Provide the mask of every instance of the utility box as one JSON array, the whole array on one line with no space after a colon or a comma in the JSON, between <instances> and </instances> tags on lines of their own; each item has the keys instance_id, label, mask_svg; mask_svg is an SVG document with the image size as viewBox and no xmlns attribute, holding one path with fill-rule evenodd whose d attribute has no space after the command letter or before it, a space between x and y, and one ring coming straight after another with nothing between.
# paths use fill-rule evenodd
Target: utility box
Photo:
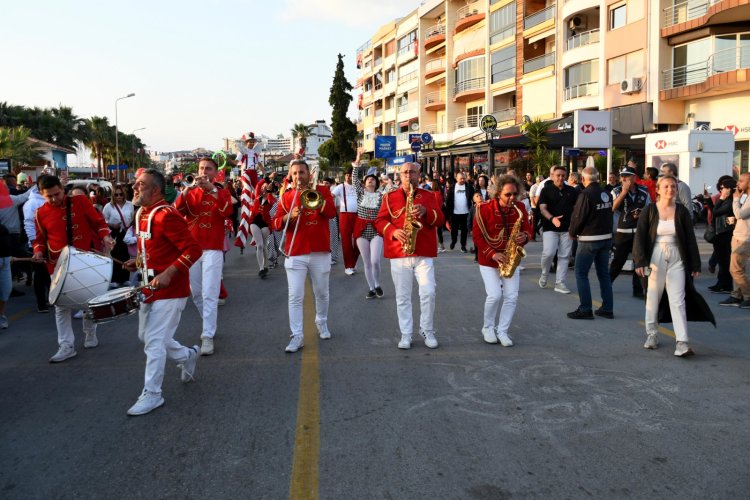
<instances>
[{"instance_id":1,"label":"utility box","mask_svg":"<svg viewBox=\"0 0 750 500\"><path fill-rule=\"evenodd\" d=\"M678 178L689 186L693 195L703 193L704 189L714 187L721 175L734 175L732 169L735 146L733 133L728 131L707 131L694 129L669 132L647 134L645 148L647 165L658 169L664 163L674 163L678 168Z\"/></svg>"}]
</instances>

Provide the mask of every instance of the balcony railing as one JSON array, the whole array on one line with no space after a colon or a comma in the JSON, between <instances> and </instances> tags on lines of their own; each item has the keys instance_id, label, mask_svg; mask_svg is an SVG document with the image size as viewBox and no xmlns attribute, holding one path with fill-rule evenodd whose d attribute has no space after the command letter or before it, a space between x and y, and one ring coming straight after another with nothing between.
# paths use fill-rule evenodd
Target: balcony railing
<instances>
[{"instance_id":1,"label":"balcony railing","mask_svg":"<svg viewBox=\"0 0 750 500\"><path fill-rule=\"evenodd\" d=\"M410 102L405 104L399 105L397 109L399 113L401 113L409 111L415 108L415 104L414 102Z\"/></svg>"},{"instance_id":2,"label":"balcony railing","mask_svg":"<svg viewBox=\"0 0 750 500\"><path fill-rule=\"evenodd\" d=\"M444 57L439 59L434 59L430 61L425 64L425 72L431 72L444 69L446 64Z\"/></svg>"},{"instance_id":3,"label":"balcony railing","mask_svg":"<svg viewBox=\"0 0 750 500\"><path fill-rule=\"evenodd\" d=\"M463 116L456 118L454 130L462 129L463 128L478 127L481 116L477 115L470 115L468 116Z\"/></svg>"},{"instance_id":4,"label":"balcony railing","mask_svg":"<svg viewBox=\"0 0 750 500\"><path fill-rule=\"evenodd\" d=\"M508 108L494 112L493 115L497 120L499 122L507 121L511 120L515 120L516 110L515 106L514 107Z\"/></svg>"},{"instance_id":5,"label":"balcony railing","mask_svg":"<svg viewBox=\"0 0 750 500\"><path fill-rule=\"evenodd\" d=\"M600 33L598 28L592 30L580 33L577 34L568 38L566 46L567 50L571 50L579 47L600 42Z\"/></svg>"},{"instance_id":6,"label":"balcony railing","mask_svg":"<svg viewBox=\"0 0 750 500\"><path fill-rule=\"evenodd\" d=\"M442 129L443 128L438 126L438 124L432 124L422 127L422 131L425 132L432 134L438 134L443 133Z\"/></svg>"},{"instance_id":7,"label":"balcony railing","mask_svg":"<svg viewBox=\"0 0 750 500\"><path fill-rule=\"evenodd\" d=\"M687 0L663 9L664 13L664 22L663 27L669 27L705 15L709 7L721 0Z\"/></svg>"},{"instance_id":8,"label":"balcony railing","mask_svg":"<svg viewBox=\"0 0 750 500\"><path fill-rule=\"evenodd\" d=\"M429 105L437 103L444 103L446 99L446 95L445 92L437 91L433 91L435 92L430 92L425 95L425 105Z\"/></svg>"},{"instance_id":9,"label":"balcony railing","mask_svg":"<svg viewBox=\"0 0 750 500\"><path fill-rule=\"evenodd\" d=\"M374 60L374 66L372 67L377 67L381 65L382 63L382 57L379 57Z\"/></svg>"},{"instance_id":10,"label":"balcony railing","mask_svg":"<svg viewBox=\"0 0 750 500\"><path fill-rule=\"evenodd\" d=\"M551 52L541 56L524 61L524 73L529 73L543 68L549 66L554 66L555 62L555 52Z\"/></svg>"},{"instance_id":11,"label":"balcony railing","mask_svg":"<svg viewBox=\"0 0 750 500\"><path fill-rule=\"evenodd\" d=\"M381 109L377 109L374 114L375 118L378 118L382 116L383 112L382 107Z\"/></svg>"},{"instance_id":12,"label":"balcony railing","mask_svg":"<svg viewBox=\"0 0 750 500\"><path fill-rule=\"evenodd\" d=\"M446 34L446 26L443 24L437 24L425 30L425 39L428 39L432 37Z\"/></svg>"},{"instance_id":13,"label":"balcony railing","mask_svg":"<svg viewBox=\"0 0 750 500\"><path fill-rule=\"evenodd\" d=\"M711 76L720 73L733 70L750 68L750 46L741 46L717 51L704 61L688 65L672 68L664 71L662 75L662 89L665 90L682 87L703 82Z\"/></svg>"},{"instance_id":14,"label":"balcony railing","mask_svg":"<svg viewBox=\"0 0 750 500\"><path fill-rule=\"evenodd\" d=\"M479 0L475 0L475 1L461 8L456 11L457 19L459 21L463 19L480 13L479 7L477 4Z\"/></svg>"},{"instance_id":15,"label":"balcony railing","mask_svg":"<svg viewBox=\"0 0 750 500\"><path fill-rule=\"evenodd\" d=\"M413 71L411 72L406 74L399 77L398 81L398 85L401 85L411 80L416 79L418 75L418 71Z\"/></svg>"},{"instance_id":16,"label":"balcony railing","mask_svg":"<svg viewBox=\"0 0 750 500\"><path fill-rule=\"evenodd\" d=\"M581 97L590 96L595 96L599 94L599 82L597 81L580 84L570 87L566 87L564 90L564 100L569 100Z\"/></svg>"},{"instance_id":17,"label":"balcony railing","mask_svg":"<svg viewBox=\"0 0 750 500\"><path fill-rule=\"evenodd\" d=\"M382 82L379 82L374 85L374 91L382 90L383 86Z\"/></svg>"},{"instance_id":18,"label":"balcony railing","mask_svg":"<svg viewBox=\"0 0 750 500\"><path fill-rule=\"evenodd\" d=\"M416 41L415 43L414 41L399 49L397 53L399 57L400 56L407 53L411 51L412 54L414 54L414 49Z\"/></svg>"},{"instance_id":19,"label":"balcony railing","mask_svg":"<svg viewBox=\"0 0 750 500\"><path fill-rule=\"evenodd\" d=\"M524 18L524 29L528 29L538 25L550 19L554 18L556 12L556 8L555 3L549 6Z\"/></svg>"},{"instance_id":20,"label":"balcony railing","mask_svg":"<svg viewBox=\"0 0 750 500\"><path fill-rule=\"evenodd\" d=\"M470 79L456 83L453 94L454 97L459 94L463 92L479 89L484 89L485 85L485 77L476 78Z\"/></svg>"}]
</instances>

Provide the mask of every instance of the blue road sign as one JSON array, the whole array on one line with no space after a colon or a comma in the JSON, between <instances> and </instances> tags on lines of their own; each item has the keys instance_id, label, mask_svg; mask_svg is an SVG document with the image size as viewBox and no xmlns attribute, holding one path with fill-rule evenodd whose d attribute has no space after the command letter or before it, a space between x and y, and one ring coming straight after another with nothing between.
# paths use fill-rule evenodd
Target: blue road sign
<instances>
[{"instance_id":1,"label":"blue road sign","mask_svg":"<svg viewBox=\"0 0 750 500\"><path fill-rule=\"evenodd\" d=\"M433 137L427 132L421 134L421 140L424 144L428 144L432 143Z\"/></svg>"}]
</instances>

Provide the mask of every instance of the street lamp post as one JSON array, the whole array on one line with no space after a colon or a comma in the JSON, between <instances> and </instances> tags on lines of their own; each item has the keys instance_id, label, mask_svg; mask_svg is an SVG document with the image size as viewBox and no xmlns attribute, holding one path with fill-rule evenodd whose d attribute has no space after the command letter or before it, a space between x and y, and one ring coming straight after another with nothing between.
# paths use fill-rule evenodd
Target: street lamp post
<instances>
[{"instance_id":1,"label":"street lamp post","mask_svg":"<svg viewBox=\"0 0 750 500\"><path fill-rule=\"evenodd\" d=\"M118 122L118 118L117 105L118 101L124 99L129 98L135 96L134 92L127 95L116 99L115 102L115 108L116 130L116 179L119 183L119 141Z\"/></svg>"},{"instance_id":2,"label":"street lamp post","mask_svg":"<svg viewBox=\"0 0 750 500\"><path fill-rule=\"evenodd\" d=\"M135 140L136 140L135 136L135 132L145 130L146 128L147 127L142 127L132 131L130 135L133 136L133 145L132 143L133 149L133 164L132 168L135 173L136 161L136 153Z\"/></svg>"}]
</instances>

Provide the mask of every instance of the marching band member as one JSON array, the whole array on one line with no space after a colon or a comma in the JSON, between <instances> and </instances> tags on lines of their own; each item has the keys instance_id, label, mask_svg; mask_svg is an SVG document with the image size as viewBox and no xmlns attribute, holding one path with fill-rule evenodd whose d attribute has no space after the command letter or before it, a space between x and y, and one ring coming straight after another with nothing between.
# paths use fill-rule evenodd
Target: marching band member
<instances>
[{"instance_id":1,"label":"marching band member","mask_svg":"<svg viewBox=\"0 0 750 500\"><path fill-rule=\"evenodd\" d=\"M356 271L356 264L359 257L359 250L355 243L354 236L354 229L357 217L357 196L356 191L352 183L352 179L353 167L348 167L345 172L344 182L334 187L332 193L338 203L338 216L341 239L341 244L346 275L353 275Z\"/></svg>"},{"instance_id":2,"label":"marching band member","mask_svg":"<svg viewBox=\"0 0 750 500\"><path fill-rule=\"evenodd\" d=\"M364 185L359 178L360 168L359 164L362 150L358 148L356 160L353 164L354 168L353 182L357 195L357 217L353 235L363 260L365 276L369 289L366 299L379 298L384 296L380 281L381 259L383 248L383 239L376 231L373 224L376 218L382 203L383 192L377 190L379 182L377 176L372 173L364 177Z\"/></svg>"},{"instance_id":3,"label":"marching band member","mask_svg":"<svg viewBox=\"0 0 750 500\"><path fill-rule=\"evenodd\" d=\"M250 231L256 244L256 256L259 268L259 275L261 279L265 279L268 273L269 249L269 243L271 220L271 210L276 200L274 193L274 181L266 182L265 178L261 178L256 187L254 203L250 218L251 222L250 227Z\"/></svg>"},{"instance_id":4,"label":"marching band member","mask_svg":"<svg viewBox=\"0 0 750 500\"><path fill-rule=\"evenodd\" d=\"M194 186L186 187L175 202L175 206L187 221L191 233L203 250L202 256L190 269L190 281L192 298L203 321L201 355L211 355L214 351L214 338L217 327L217 311L223 266L224 232L224 220L232 215L231 194L225 189L218 189L212 182L218 172L218 164L212 158L200 158L198 166L198 175Z\"/></svg>"},{"instance_id":5,"label":"marching band member","mask_svg":"<svg viewBox=\"0 0 750 500\"><path fill-rule=\"evenodd\" d=\"M419 286L420 308L420 332L428 348L435 348L439 346L434 334L433 321L436 288L434 274L433 259L437 254L437 239L436 228L444 224L444 216L433 193L418 187L419 176L421 167L419 163L405 163L400 167L401 188L385 195L375 223L378 233L383 236L385 257L391 259L391 273L395 288L397 308L401 338L398 347L402 349L410 349L413 327L411 298L412 278L416 278ZM416 240L413 253L407 255L404 251L404 245L409 239L409 235L403 228L408 216L414 226L421 223L422 227L416 233ZM405 213L410 191L412 195L412 209L410 214Z\"/></svg>"},{"instance_id":6,"label":"marching band member","mask_svg":"<svg viewBox=\"0 0 750 500\"><path fill-rule=\"evenodd\" d=\"M111 250L115 244L105 220L86 197L66 195L59 178L49 174L39 181L39 188L46 201L37 211L35 218L36 236L33 247L34 254L32 260L38 263L46 262L48 272L52 274L60 254L64 247L69 245L83 251L91 251L95 238L101 238L106 247ZM67 307L55 306L55 312L59 349L50 359L51 363L61 362L77 355L74 346L75 339L72 327L72 310ZM84 348L97 348L96 324L91 320L84 318L82 327L85 335Z\"/></svg>"},{"instance_id":7,"label":"marching band member","mask_svg":"<svg viewBox=\"0 0 750 500\"><path fill-rule=\"evenodd\" d=\"M500 175L495 178L496 189L488 202L479 205L473 222L472 236L477 252L480 273L484 283L487 296L484 308L484 321L482 331L485 342L495 344L499 341L503 347L514 346L508 332L517 304L520 282L520 266L516 267L510 277L502 277L499 272L499 265L509 265L508 247L511 236L516 246L523 247L532 238L533 229L524 204L517 199L522 189L520 180L512 175ZM500 308L499 322L495 321ZM514 230L520 218L518 230Z\"/></svg>"},{"instance_id":8,"label":"marching band member","mask_svg":"<svg viewBox=\"0 0 750 500\"><path fill-rule=\"evenodd\" d=\"M282 251L288 256L284 263L287 275L289 295L289 320L291 332L291 338L285 352L295 352L304 346L303 329L303 306L305 279L310 273L316 306L316 316L315 320L320 338L328 340L331 336L327 324L329 300L330 254L329 220L336 215L334 202L330 192L326 186L312 186L322 199L318 208L310 209L301 205L301 192L310 185L310 170L304 159L296 159L291 162L289 169L291 184L281 197L272 224L273 230L284 230L284 243Z\"/></svg>"},{"instance_id":9,"label":"marching band member","mask_svg":"<svg viewBox=\"0 0 750 500\"><path fill-rule=\"evenodd\" d=\"M138 233L138 259L125 262L123 266L131 272L140 267L144 283L150 288L145 291L146 298L139 307L139 338L143 341L146 358L144 389L135 404L127 411L128 415L143 415L164 404L161 390L167 358L178 362L183 383L194 379L196 364L199 356L197 344L189 349L173 339L190 292L190 268L201 257L201 248L188 229L187 223L177 210L164 200L165 180L163 175L155 169L148 169L139 175L134 185L134 203L140 206L136 222Z\"/></svg>"}]
</instances>

